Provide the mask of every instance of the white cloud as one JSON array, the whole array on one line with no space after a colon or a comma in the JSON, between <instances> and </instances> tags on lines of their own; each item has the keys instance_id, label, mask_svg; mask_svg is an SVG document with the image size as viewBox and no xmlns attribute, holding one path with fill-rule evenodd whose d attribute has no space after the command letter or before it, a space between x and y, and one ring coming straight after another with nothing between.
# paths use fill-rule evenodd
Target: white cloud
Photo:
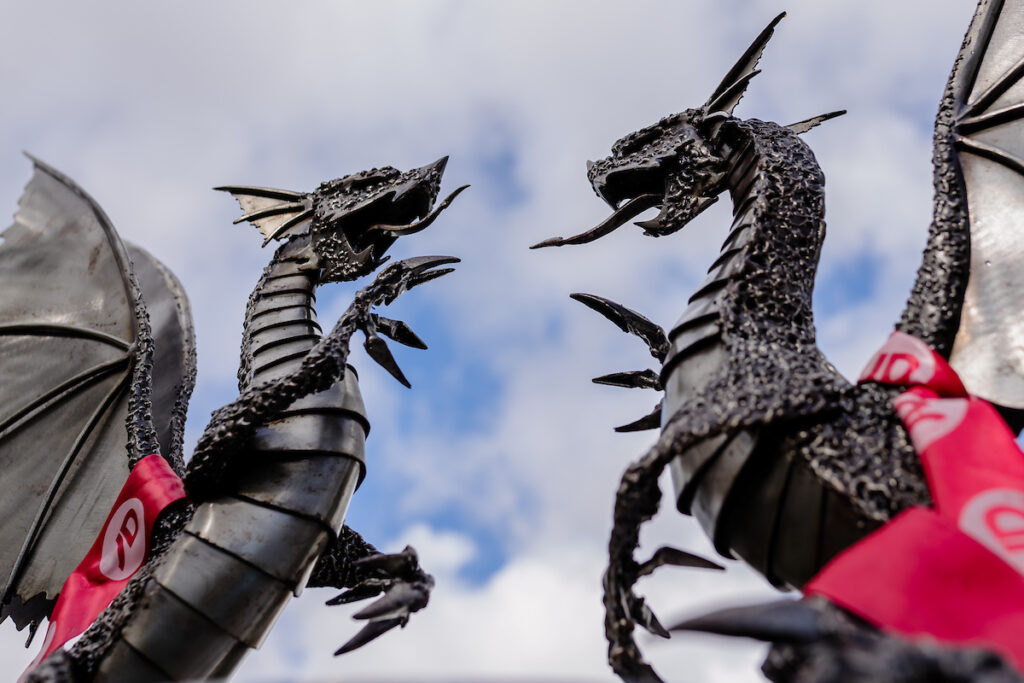
<instances>
[{"instance_id":1,"label":"white cloud","mask_svg":"<svg viewBox=\"0 0 1024 683\"><path fill-rule=\"evenodd\" d=\"M464 258L457 274L408 295L394 306L399 318L429 307L451 336L419 359L404 353L416 389L406 392L355 354L371 419L370 476L397 483L395 500L354 498L353 514L386 517L402 534L372 541L390 545L412 539L440 583L431 605L404 630L342 660L328 656L356 628L341 611L320 606L327 593L310 591L289 610L261 652L249 656L242 677L442 678L496 676L607 678L601 629L599 581L617 477L654 437L614 435L610 429L650 410L655 396L591 385L591 376L652 365L644 347L566 297L573 290L607 295L668 326L718 250L728 222L727 201L674 237L650 241L628 227L594 245L537 253L525 247L545 237L582 231L607 214L584 181L584 160L605 155L612 140L672 111L701 103L746 44L778 9L776 2L306 2L282 4L182 2L163 8L117 3L24 3L7 8L8 35L0 49L0 205L13 209L29 168L16 154L25 147L75 177L100 201L125 237L146 247L178 273L191 297L199 342L200 376L188 431L193 442L210 410L231 399L245 297L267 259L252 230L230 225L236 207L206 188L228 182L310 189L323 179L387 162L405 169L451 153L445 188L474 183L431 230L397 244L396 254L453 253ZM826 174L829 229L818 282L866 251L878 272L866 299L818 314L821 345L845 373L854 374L892 327L916 267L930 213L930 120L973 3L892 2L828 3L800 0L780 27L737 114L787 122L845 106L851 113L807 135ZM652 659L674 680L755 680L758 650L706 639L676 637L671 643L644 643ZM665 622L709 602L765 598L769 593L750 572L734 567L727 576L668 570L642 587ZM465 407L435 389L447 376L472 381L468 359L483 362L498 384L486 421L469 431L443 417ZM494 535L508 561L482 585L463 581L458 568L484 552L470 531L418 520L454 509ZM711 552L695 524L668 511L643 536L648 551L664 543ZM486 161L508 148L508 176L524 194L520 203L502 205L503 181L485 173ZM21 635L0 627L0 654L15 667ZM325 293L320 319L330 322L345 302Z\"/></svg>"}]
</instances>

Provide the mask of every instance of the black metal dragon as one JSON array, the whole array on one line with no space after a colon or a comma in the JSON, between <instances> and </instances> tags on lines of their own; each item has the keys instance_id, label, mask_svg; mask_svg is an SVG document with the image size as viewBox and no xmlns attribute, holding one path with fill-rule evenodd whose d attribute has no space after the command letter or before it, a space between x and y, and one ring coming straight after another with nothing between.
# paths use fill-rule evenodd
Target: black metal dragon
<instances>
[{"instance_id":1,"label":"black metal dragon","mask_svg":"<svg viewBox=\"0 0 1024 683\"><path fill-rule=\"evenodd\" d=\"M673 473L676 508L695 517L723 556L742 559L779 587L800 588L833 557L910 506L930 504L930 495L917 455L891 401L900 389L872 383L852 384L836 371L816 345L811 303L815 273L825 231L823 174L800 134L843 112L827 114L787 126L732 115L782 14L769 23L701 107L674 114L615 142L611 156L587 166L593 190L614 209L610 217L587 233L545 240L533 248L582 244L600 238L654 207L658 216L637 224L647 236L661 237L676 233L727 191L733 203L733 223L720 252L677 323L668 332L633 310L593 294L571 295L646 343L661 369L609 374L594 382L664 391L664 399L651 414L618 430L662 429L655 446L625 471L617 493L604 588L609 663L625 680L661 680L641 655L633 636L635 623L660 636L670 635L633 588L637 580L665 564L722 569L715 563L674 548L661 548L646 562L635 559L641 525L657 512L661 495L657 478L668 467ZM1024 161L1019 122L1024 116L1024 55L1018 46L1024 2L981 0L941 102L934 133L935 209L922 265L897 329L919 338L952 363L972 393L992 401L1018 430L1023 402L1018 332L1020 283L1013 215L1024 201ZM764 668L776 681L1021 680L996 654L950 649L893 638L817 599L732 610L685 622L676 628L759 638L777 644Z\"/></svg>"},{"instance_id":2,"label":"black metal dragon","mask_svg":"<svg viewBox=\"0 0 1024 683\"><path fill-rule=\"evenodd\" d=\"M454 257L417 257L383 266L396 238L427 228L464 187L435 206L446 159L404 173L388 166L345 176L306 193L251 187L225 187L240 203L247 220L280 244L250 297L245 322L237 400L214 413L187 467L181 458L184 417L196 374L189 305L175 277L144 250L123 244L98 205L67 177L39 161L0 249L0 394L0 461L3 467L2 614L32 633L53 608L63 582L89 548L130 468L147 455L159 453L184 480L188 497L167 506L155 524L146 562L72 648L57 650L27 674L30 681L164 681L228 676L247 652L260 645L287 602L306 585L348 589L327 604L346 603L384 594L354 616L367 623L337 654L353 650L397 626L427 604L434 580L420 569L414 550L382 555L343 523L349 500L365 473L364 443L369 427L355 371L346 364L352 334L362 331L369 356L408 386L383 337L417 348L427 348L408 326L373 312L412 288L453 271ZM380 271L358 294L332 330L323 335L315 313L315 289L322 284L351 280Z\"/></svg>"}]
</instances>

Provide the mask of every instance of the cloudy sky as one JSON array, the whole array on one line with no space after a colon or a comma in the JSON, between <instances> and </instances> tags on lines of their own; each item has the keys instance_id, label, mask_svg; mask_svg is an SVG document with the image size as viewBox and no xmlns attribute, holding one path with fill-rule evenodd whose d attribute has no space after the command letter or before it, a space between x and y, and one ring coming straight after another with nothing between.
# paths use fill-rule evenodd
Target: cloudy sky
<instances>
[{"instance_id":1,"label":"cloudy sky","mask_svg":"<svg viewBox=\"0 0 1024 683\"><path fill-rule=\"evenodd\" d=\"M586 182L584 160L605 156L613 140L668 113L701 104L752 37L779 11L788 11L737 114L787 123L841 107L851 113L807 135L827 176L828 230L814 300L820 345L842 371L851 376L885 338L909 291L930 216L930 123L974 2L778 0L299 2L47 2L6 2L0 64L0 211L12 211L31 170L24 149L71 175L102 204L124 238L145 247L178 274L191 298L198 340L199 376L188 425L190 448L213 409L233 399L244 301L268 257L252 227L231 225L237 206L211 186L244 183L307 191L323 180L385 163L404 169L450 154L444 191L473 184L430 230L397 243L396 257L438 252L463 258L457 273L403 297L387 315L405 319L432 348L395 351L414 389L406 390L355 352L373 431L368 443L369 476L352 503L348 523L385 549L412 543L439 583L429 607L404 629L342 659L330 653L358 629L344 609L322 606L332 592L311 589L289 607L264 647L244 661L237 680L527 678L607 681L599 587L613 496L621 470L653 441L653 434L615 435L610 429L648 412L656 396L590 384L592 376L650 365L645 348L566 296L577 290L611 297L669 326L713 259L729 223L727 201L677 235L657 241L626 228L592 245L531 253L527 247L543 238L585 230L607 215ZM663 621L773 594L753 573L732 562L726 574L666 569L640 586ZM668 679L682 681L755 681L762 648L679 635L670 641L641 640L650 658ZM667 510L644 533L647 551L665 543L710 553L696 523ZM0 627L1 678L11 681L34 654L9 623ZM345 308L352 287L321 293L319 318L330 323Z\"/></svg>"}]
</instances>

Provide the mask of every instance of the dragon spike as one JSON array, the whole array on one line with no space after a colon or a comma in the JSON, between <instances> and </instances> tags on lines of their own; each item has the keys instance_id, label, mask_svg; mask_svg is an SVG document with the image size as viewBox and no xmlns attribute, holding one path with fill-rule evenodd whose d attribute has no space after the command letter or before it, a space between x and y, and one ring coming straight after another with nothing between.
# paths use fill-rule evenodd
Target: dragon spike
<instances>
[{"instance_id":1,"label":"dragon spike","mask_svg":"<svg viewBox=\"0 0 1024 683\"><path fill-rule=\"evenodd\" d=\"M831 119L838 117L847 113L847 110L838 110L784 126L796 134L802 134L816 127L822 123Z\"/></svg>"},{"instance_id":2,"label":"dragon spike","mask_svg":"<svg viewBox=\"0 0 1024 683\"><path fill-rule=\"evenodd\" d=\"M757 74L756 67L766 46L773 34L776 25L787 15L782 12L772 20L764 30L758 35L736 63L725 76L721 82L709 98L704 108L707 113L722 111L730 114L742 97L749 82Z\"/></svg>"},{"instance_id":3,"label":"dragon spike","mask_svg":"<svg viewBox=\"0 0 1024 683\"><path fill-rule=\"evenodd\" d=\"M621 433L638 431L642 431L659 428L661 423L661 416L663 401L659 401L655 407L650 413L635 421L621 426L615 427L615 431Z\"/></svg>"},{"instance_id":4,"label":"dragon spike","mask_svg":"<svg viewBox=\"0 0 1024 683\"><path fill-rule=\"evenodd\" d=\"M370 314L378 331L385 336L399 343L412 348L416 348L422 350L426 350L427 346L412 330L407 324L401 321L394 320L375 314Z\"/></svg>"},{"instance_id":5,"label":"dragon spike","mask_svg":"<svg viewBox=\"0 0 1024 683\"><path fill-rule=\"evenodd\" d=\"M592 381L597 384L627 388L646 388L659 390L663 389L658 373L648 368L648 370L613 373L594 378Z\"/></svg>"},{"instance_id":6,"label":"dragon spike","mask_svg":"<svg viewBox=\"0 0 1024 683\"><path fill-rule=\"evenodd\" d=\"M229 192L238 202L243 211L243 215L233 221L234 224L249 222L258 228L264 237L264 246L274 239L281 239L292 228L310 219L313 214L311 195L285 190L261 187L241 186L219 186L213 190Z\"/></svg>"},{"instance_id":7,"label":"dragon spike","mask_svg":"<svg viewBox=\"0 0 1024 683\"><path fill-rule=\"evenodd\" d=\"M570 297L597 312L613 323L623 331L637 336L646 343L652 356L658 360L663 361L669 349L669 342L663 329L647 318L633 310L605 298L590 294L582 293L572 293Z\"/></svg>"},{"instance_id":8,"label":"dragon spike","mask_svg":"<svg viewBox=\"0 0 1024 683\"><path fill-rule=\"evenodd\" d=\"M337 656L353 651L374 640L388 631L404 623L404 619L400 618L394 618L390 619L373 621L368 622L357 634L334 653Z\"/></svg>"},{"instance_id":9,"label":"dragon spike","mask_svg":"<svg viewBox=\"0 0 1024 683\"><path fill-rule=\"evenodd\" d=\"M721 610L687 620L673 626L671 631L697 631L737 637L745 637L773 643L806 643L815 641L827 635L830 631L821 612L803 601L782 600L769 603Z\"/></svg>"},{"instance_id":10,"label":"dragon spike","mask_svg":"<svg viewBox=\"0 0 1024 683\"><path fill-rule=\"evenodd\" d=\"M404 375L391 353L385 341L379 336L371 332L367 332L364 347L369 356L382 367L390 373L393 377L407 388L411 388L411 385Z\"/></svg>"},{"instance_id":11,"label":"dragon spike","mask_svg":"<svg viewBox=\"0 0 1024 683\"><path fill-rule=\"evenodd\" d=\"M638 578L652 573L658 568L665 565L700 568L724 571L724 567L712 561L702 557L673 547L663 546L657 550L651 558L640 566L637 572Z\"/></svg>"}]
</instances>

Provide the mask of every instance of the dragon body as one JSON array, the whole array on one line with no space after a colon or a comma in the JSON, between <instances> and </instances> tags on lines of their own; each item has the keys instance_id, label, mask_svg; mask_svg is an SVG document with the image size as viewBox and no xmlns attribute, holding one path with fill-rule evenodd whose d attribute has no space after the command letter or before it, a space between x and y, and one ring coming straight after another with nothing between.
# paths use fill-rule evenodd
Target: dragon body
<instances>
[{"instance_id":1,"label":"dragon body","mask_svg":"<svg viewBox=\"0 0 1024 683\"><path fill-rule=\"evenodd\" d=\"M384 556L343 524L348 504L365 472L364 443L369 427L355 372L346 362L352 333L363 331L369 356L408 385L380 334L416 348L427 348L406 325L371 312L410 288L450 272L451 257L420 257L388 265L360 292L335 327L324 336L316 317L315 294L318 285L372 274L387 258L384 253L397 237L426 228L459 191L432 210L445 164L445 160L404 173L388 166L330 181L309 194L245 187L227 187L246 211L240 220L252 221L268 239L282 241L251 295L246 314L239 377L240 398L214 414L187 469L168 458L185 480L188 497L166 507L154 526L147 561L73 647L55 652L29 673L29 680L165 681L228 676L248 651L259 646L290 599L306 585L350 588L330 604L385 595L355 616L367 625L337 653L353 650L400 624L427 603L433 580L419 568L414 550ZM157 401L127 415L127 427L152 438L129 440L129 463L160 449L149 408L163 405ZM22 597L13 582L7 588L16 595L15 619L34 623L56 596ZM152 395L153 350L146 357L135 355L121 365L135 367L134 391ZM174 432L178 449L187 391L174 402ZM37 172L72 188L71 181L37 162ZM156 335L157 361L160 356L162 335Z\"/></svg>"},{"instance_id":2,"label":"dragon body","mask_svg":"<svg viewBox=\"0 0 1024 683\"><path fill-rule=\"evenodd\" d=\"M892 402L902 389L874 383L851 384L836 371L816 345L811 305L815 272L824 235L824 175L800 135L842 111L785 126L732 115L782 14L760 34L702 107L671 115L614 143L611 156L587 165L594 191L615 210L601 225L573 237L547 239L535 248L583 244L604 236L650 208L660 209L656 218L636 223L648 235L660 237L677 232L726 191L733 202L733 223L718 256L669 334L635 311L593 294L571 295L646 343L661 369L617 373L594 379L597 383L664 390L664 398L650 415L617 429L624 431L662 427L657 443L625 472L617 493L604 589L610 665L625 680L661 680L640 653L632 633L637 624L664 638L670 635L633 588L638 579L665 564L721 569L716 563L673 548L661 548L646 562L635 559L640 527L659 510L659 474L671 468L678 510L695 516L721 556L743 559L778 587L802 588L829 560L909 507L930 505L931 497L918 456ZM1011 424L1016 424L1022 397L1015 389L1013 309L974 304L1011 295L1013 265L1004 257L990 285L973 249L995 253L1000 231L1013 232L1012 221L1000 204L1019 196L1021 165L1013 132L1022 115L1018 85L1024 62L1012 38L1020 30L1021 3L981 1L940 105L934 136L935 208L924 259L897 330L917 337L953 363L970 390L994 402ZM961 680L986 668L1003 681L1017 678L997 657L972 659L938 647L882 646L883 636L855 620L845 620L832 606L801 602L803 612L722 613L721 618L690 621L677 628L749 636L783 644L814 641L813 647L775 651L767 669L775 680L877 680L886 663L867 668L858 679L851 668L829 667L848 653L872 648L916 664L905 680ZM1005 349L1001 366L989 357ZM935 676L940 661L949 679Z\"/></svg>"}]
</instances>

